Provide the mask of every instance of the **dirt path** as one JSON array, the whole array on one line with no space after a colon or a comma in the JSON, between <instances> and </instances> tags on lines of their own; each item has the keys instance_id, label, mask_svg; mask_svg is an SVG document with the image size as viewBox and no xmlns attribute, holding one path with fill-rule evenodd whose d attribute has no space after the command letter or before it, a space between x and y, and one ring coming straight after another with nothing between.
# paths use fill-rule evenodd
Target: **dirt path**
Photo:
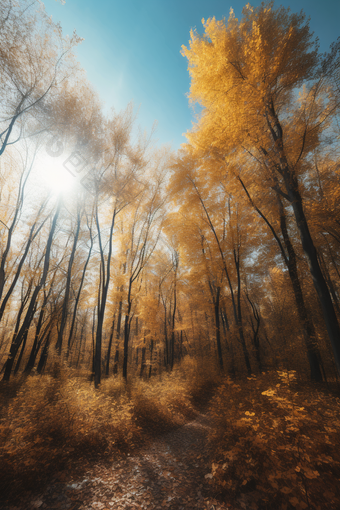
<instances>
[{"instance_id":1,"label":"dirt path","mask_svg":"<svg viewBox=\"0 0 340 510\"><path fill-rule=\"evenodd\" d=\"M209 489L208 479L204 476L209 473L207 434L210 428L209 419L205 414L199 414L196 419L176 430L157 438L149 447L139 451L137 455L129 457L114 463L109 467L101 465L94 465L82 479L71 482L56 482L48 486L42 494L22 506L8 507L4 510L31 510L35 509L62 510L86 510L90 509L107 510L153 510L158 509L181 510L222 510L231 509L228 505L208 497Z\"/></svg>"}]
</instances>

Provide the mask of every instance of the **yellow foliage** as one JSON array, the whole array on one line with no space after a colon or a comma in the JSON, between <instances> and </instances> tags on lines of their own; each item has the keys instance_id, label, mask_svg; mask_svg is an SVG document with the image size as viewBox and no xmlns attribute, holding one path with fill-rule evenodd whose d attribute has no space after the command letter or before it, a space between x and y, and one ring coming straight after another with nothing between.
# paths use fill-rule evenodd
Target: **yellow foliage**
<instances>
[{"instance_id":1,"label":"yellow foliage","mask_svg":"<svg viewBox=\"0 0 340 510\"><path fill-rule=\"evenodd\" d=\"M239 383L240 390L237 395L237 402L234 401L235 386L230 379L225 380L218 390L212 401L210 411L218 424L218 429L210 432L210 440L214 446L211 460L214 466L210 482L216 490L224 491L227 487L229 499L233 497L235 506L239 506L244 491L250 490L254 501L258 504L265 500L269 508L286 509L288 501L297 509L307 508L307 502L314 502L312 508L331 508L335 510L339 505L339 499L335 496L340 458L337 451L337 446L340 434L339 398L319 393L314 388L296 393L287 380L287 370L257 377L257 385L255 389L250 379ZM327 416L327 430L332 436L324 436L324 418ZM279 377L284 384L275 384ZM318 410L322 399L322 413ZM241 399L243 406L237 405ZM242 408L250 409L245 412Z\"/></svg>"}]
</instances>

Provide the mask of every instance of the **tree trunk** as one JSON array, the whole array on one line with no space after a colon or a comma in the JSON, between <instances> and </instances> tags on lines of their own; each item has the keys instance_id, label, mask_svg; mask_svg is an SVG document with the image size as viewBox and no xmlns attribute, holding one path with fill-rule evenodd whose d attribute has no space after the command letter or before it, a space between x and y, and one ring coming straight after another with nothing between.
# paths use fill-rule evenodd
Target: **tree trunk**
<instances>
[{"instance_id":1,"label":"tree trunk","mask_svg":"<svg viewBox=\"0 0 340 510\"><path fill-rule=\"evenodd\" d=\"M119 350L118 345L117 343L116 349L114 361L113 373L115 376L118 372L119 355Z\"/></svg>"},{"instance_id":2,"label":"tree trunk","mask_svg":"<svg viewBox=\"0 0 340 510\"><path fill-rule=\"evenodd\" d=\"M116 339L118 340L120 339L121 329L122 311L122 299L119 303L118 318L117 322L117 326Z\"/></svg>"},{"instance_id":3,"label":"tree trunk","mask_svg":"<svg viewBox=\"0 0 340 510\"><path fill-rule=\"evenodd\" d=\"M243 352L247 369L248 375L251 375L252 372L250 363L249 354L247 349L245 340L244 336L242 319L241 304L241 285L240 272L240 268L239 247L237 251L234 247L234 258L237 275L238 290L237 293L237 306L238 310L237 317L238 321L239 339L240 337Z\"/></svg>"},{"instance_id":4,"label":"tree trunk","mask_svg":"<svg viewBox=\"0 0 340 510\"><path fill-rule=\"evenodd\" d=\"M50 342L51 341L51 337L52 329L51 329L48 334L44 345L37 368L37 373L40 374L42 373L45 367L47 360Z\"/></svg>"},{"instance_id":5,"label":"tree trunk","mask_svg":"<svg viewBox=\"0 0 340 510\"><path fill-rule=\"evenodd\" d=\"M123 377L127 382L128 355L128 351L130 332L130 318L132 303L131 297L132 287L132 277L130 277L129 282L127 301L128 305L127 312L125 316L124 331L124 342L123 365Z\"/></svg>"},{"instance_id":6,"label":"tree trunk","mask_svg":"<svg viewBox=\"0 0 340 510\"><path fill-rule=\"evenodd\" d=\"M150 361L149 374L149 378L151 377L152 373L153 359L153 355L154 341L155 340L151 339L150 350Z\"/></svg>"},{"instance_id":7,"label":"tree trunk","mask_svg":"<svg viewBox=\"0 0 340 510\"><path fill-rule=\"evenodd\" d=\"M36 221L32 226L30 230L29 238L28 238L24 252L21 258L17 268L12 282L1 304L0 311L0 321L1 321L8 301L15 287L20 275L22 267L24 263L31 245L32 241L38 233L44 224L42 223L34 235L34 230L36 226Z\"/></svg>"},{"instance_id":8,"label":"tree trunk","mask_svg":"<svg viewBox=\"0 0 340 510\"><path fill-rule=\"evenodd\" d=\"M77 220L77 225L71 252L68 266L64 299L63 301L62 314L58 336L56 345L56 349L60 357L61 354L63 339L64 331L66 324L68 312L69 299L71 284L72 269L80 230L81 216L78 211Z\"/></svg>"},{"instance_id":9,"label":"tree trunk","mask_svg":"<svg viewBox=\"0 0 340 510\"><path fill-rule=\"evenodd\" d=\"M316 250L312 239L309 230L302 206L302 200L298 191L294 191L288 190L293 200L293 208L304 251L306 256L310 272L312 276L313 282L319 298L328 334L332 347L338 372L340 375L340 330L330 293L320 267L319 264Z\"/></svg>"},{"instance_id":10,"label":"tree trunk","mask_svg":"<svg viewBox=\"0 0 340 510\"><path fill-rule=\"evenodd\" d=\"M99 244L101 263L100 267L101 271L101 276L98 293L98 307L97 324L95 348L94 363L94 378L95 386L97 389L101 381L101 366L102 362L101 358L102 340L103 325L108 292L110 281L111 260L112 254L112 243L113 231L115 223L116 213L116 208L114 208L112 215L110 228L109 241L109 246L107 258L105 264L104 249L102 243L101 231L99 223L98 208L96 211L96 221Z\"/></svg>"},{"instance_id":11,"label":"tree trunk","mask_svg":"<svg viewBox=\"0 0 340 510\"><path fill-rule=\"evenodd\" d=\"M110 335L108 348L107 353L106 371L105 372L106 377L110 376L109 375L109 371L111 352L112 344L114 332L115 320L113 320L111 331Z\"/></svg>"},{"instance_id":12,"label":"tree trunk","mask_svg":"<svg viewBox=\"0 0 340 510\"><path fill-rule=\"evenodd\" d=\"M256 306L250 299L248 295L247 293L246 296L251 306L254 318L256 322L256 326L255 328L252 319L250 319L253 333L253 343L255 351L255 354L258 365L258 368L261 375L262 371L262 364L260 350L259 334L259 330L261 319L260 313L259 312Z\"/></svg>"},{"instance_id":13,"label":"tree trunk","mask_svg":"<svg viewBox=\"0 0 340 510\"><path fill-rule=\"evenodd\" d=\"M279 208L280 218L280 226L285 246L287 251L287 256L282 244L273 227L258 207L254 203L248 191L240 177L239 180L248 197L251 204L260 215L270 229L280 249L282 257L287 268L291 282L293 290L298 313L302 329L307 352L307 356L311 372L311 379L315 381L322 381L321 369L322 365L321 356L318 348L315 330L313 323L310 319L305 304L301 286L298 274L295 250L291 242L288 232L285 213L281 198L276 190L276 197Z\"/></svg>"},{"instance_id":14,"label":"tree trunk","mask_svg":"<svg viewBox=\"0 0 340 510\"><path fill-rule=\"evenodd\" d=\"M90 259L93 246L93 240L91 228L89 226L89 230L91 242L90 247L87 258L82 271L82 275L75 302L73 312L71 325L68 339L67 358L69 357L72 339L75 323L77 312L78 306L80 299L81 293L85 278L85 276L88 264Z\"/></svg>"},{"instance_id":15,"label":"tree trunk","mask_svg":"<svg viewBox=\"0 0 340 510\"><path fill-rule=\"evenodd\" d=\"M292 206L296 223L313 282L315 288L318 295L328 334L331 343L338 372L340 375L340 330L330 293L320 267L318 260L317 252L310 233L307 220L304 211L302 198L299 191L298 182L293 170L289 166L284 150L282 134L282 128L274 108L273 102L267 105L267 112L273 123L274 129L270 123L269 118L267 118L268 124L279 158L279 162L280 173L283 178L287 196Z\"/></svg>"},{"instance_id":16,"label":"tree trunk","mask_svg":"<svg viewBox=\"0 0 340 510\"><path fill-rule=\"evenodd\" d=\"M340 309L339 302L333 282L329 272L325 261L323 256L321 252L319 252L318 255L321 263L321 267L323 270L324 275L330 292L333 300L334 305L338 314L339 317L340 313Z\"/></svg>"},{"instance_id":17,"label":"tree trunk","mask_svg":"<svg viewBox=\"0 0 340 510\"><path fill-rule=\"evenodd\" d=\"M35 288L23 323L15 338L13 339L6 365L3 381L9 381L15 357L26 333L30 326L35 311L37 298L41 289L45 284L48 272L50 260L50 255L53 238L61 206L61 202L59 202L53 218L51 227L47 243L44 259L44 264L42 276L40 282Z\"/></svg>"},{"instance_id":18,"label":"tree trunk","mask_svg":"<svg viewBox=\"0 0 340 510\"><path fill-rule=\"evenodd\" d=\"M142 378L144 370L146 366L145 359L146 352L146 348L144 345L142 348L142 354L141 365L140 374L140 378Z\"/></svg>"},{"instance_id":19,"label":"tree trunk","mask_svg":"<svg viewBox=\"0 0 340 510\"><path fill-rule=\"evenodd\" d=\"M19 370L23 355L26 345L28 334L28 330L27 330L24 336L20 353L14 370L14 375L16 375Z\"/></svg>"},{"instance_id":20,"label":"tree trunk","mask_svg":"<svg viewBox=\"0 0 340 510\"><path fill-rule=\"evenodd\" d=\"M293 289L299 317L302 325L303 332L311 374L311 379L317 382L321 382L323 380L320 366L321 362L321 356L318 348L316 334L313 323L309 319L308 313L305 304L302 290L298 274L295 250L290 239L286 223L286 218L281 198L277 193L277 199L280 211L280 222L281 230L288 255L286 262Z\"/></svg>"},{"instance_id":21,"label":"tree trunk","mask_svg":"<svg viewBox=\"0 0 340 510\"><path fill-rule=\"evenodd\" d=\"M220 292L221 288L217 286L216 292L216 296L214 302L215 322L216 336L216 340L218 356L220 369L223 370L224 368L223 360L221 343L220 326Z\"/></svg>"}]
</instances>

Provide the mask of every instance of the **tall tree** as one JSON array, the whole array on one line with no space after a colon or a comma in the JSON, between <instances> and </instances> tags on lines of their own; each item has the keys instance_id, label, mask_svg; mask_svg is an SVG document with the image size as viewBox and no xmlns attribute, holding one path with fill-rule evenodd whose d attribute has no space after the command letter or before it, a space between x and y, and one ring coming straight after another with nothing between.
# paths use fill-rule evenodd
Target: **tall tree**
<instances>
[{"instance_id":1,"label":"tall tree","mask_svg":"<svg viewBox=\"0 0 340 510\"><path fill-rule=\"evenodd\" d=\"M0 157L7 147L21 139L22 135L32 134L32 116L35 124L34 132L36 133L42 129L35 122L40 119L45 128L47 113L57 112L58 108L51 106L57 99L63 86L63 81L73 74L76 67L70 50L82 40L74 33L71 38L64 38L60 26L53 23L51 18L45 13L41 3L37 0L14 2L10 0L3 0L0 6L0 90L2 99L0 115Z\"/></svg>"},{"instance_id":2,"label":"tall tree","mask_svg":"<svg viewBox=\"0 0 340 510\"><path fill-rule=\"evenodd\" d=\"M304 336L308 359L311 371L311 379L317 382L322 381L321 357L317 343L317 339L314 325L307 310L298 272L297 261L297 255L290 237L287 223L286 212L283 205L281 196L275 189L274 191L278 212L280 229L283 241L282 243L278 234L272 224L257 205L254 202L250 194L241 177L237 176L250 202L256 211L266 223L274 237L279 247L284 262L288 270L289 275L294 293L297 308ZM252 304L255 320L256 318L255 309Z\"/></svg>"},{"instance_id":3,"label":"tall tree","mask_svg":"<svg viewBox=\"0 0 340 510\"><path fill-rule=\"evenodd\" d=\"M130 234L128 240L128 255L126 263L126 281L127 279L126 290L127 295L126 302L126 307L124 321L124 343L123 366L123 377L127 381L128 367L128 353L132 319L134 314L132 308L135 297L133 293L133 288L135 284L141 277L143 271L150 259L157 245L162 227L162 208L164 204L164 199L162 195L162 175L154 185L150 184L144 190L135 206L135 210L132 217L131 228Z\"/></svg>"},{"instance_id":4,"label":"tall tree","mask_svg":"<svg viewBox=\"0 0 340 510\"><path fill-rule=\"evenodd\" d=\"M103 326L110 282L113 244L113 237L117 215L140 195L143 185L139 182L138 177L142 169L145 169L146 163L145 155L148 141L140 138L134 146L131 142L131 133L133 122L132 104L125 111L111 119L107 124L107 147L98 170L94 172L96 191L94 213L98 241L100 262L100 274L98 294L98 311L94 360L94 380L96 388L100 384L101 378ZM105 237L103 226L103 216L109 217L107 223L109 232Z\"/></svg>"},{"instance_id":5,"label":"tall tree","mask_svg":"<svg viewBox=\"0 0 340 510\"><path fill-rule=\"evenodd\" d=\"M191 78L190 100L199 102L203 109L199 122L188 136L190 144L186 148L198 157L215 161L219 172L228 173L228 163L237 161L238 154L248 153L250 158L260 162L261 174L254 179L259 177L278 192L292 207L303 249L321 306L337 367L340 373L340 329L330 293L321 269L306 215L301 181L311 152L317 148L321 138L339 108L339 96L327 93L332 84L329 78L330 63L324 60L321 68L317 44L313 39L303 13L293 14L284 8L273 9L273 1L255 8L248 4L243 10L243 18L239 22L232 12L227 23L214 18L204 21L205 34L201 36L191 31L190 48L183 47L182 52L188 59ZM339 46L330 61L338 62ZM304 85L301 95L297 98L296 89Z\"/></svg>"},{"instance_id":6,"label":"tall tree","mask_svg":"<svg viewBox=\"0 0 340 510\"><path fill-rule=\"evenodd\" d=\"M38 284L34 288L26 313L25 317L17 334L13 337L10 349L6 363L3 381L9 381L15 358L31 324L36 309L37 301L40 291L45 285L49 269L52 244L62 203L59 201L53 215L49 232L44 256L42 259L43 265L41 277Z\"/></svg>"}]
</instances>

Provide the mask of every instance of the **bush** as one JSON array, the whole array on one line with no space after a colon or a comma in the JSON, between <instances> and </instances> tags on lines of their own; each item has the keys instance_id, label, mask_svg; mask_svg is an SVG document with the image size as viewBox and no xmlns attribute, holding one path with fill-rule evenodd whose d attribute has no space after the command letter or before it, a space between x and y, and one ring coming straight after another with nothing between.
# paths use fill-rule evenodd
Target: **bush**
<instances>
[{"instance_id":1,"label":"bush","mask_svg":"<svg viewBox=\"0 0 340 510\"><path fill-rule=\"evenodd\" d=\"M163 376L162 381L154 382L156 381L148 382L140 381L133 391L132 396L134 415L137 426L140 426L144 431L157 432L167 431L184 424L187 419L193 418L196 414L192 405L189 391L186 387L186 381L179 377L178 373L174 372Z\"/></svg>"},{"instance_id":2,"label":"bush","mask_svg":"<svg viewBox=\"0 0 340 510\"><path fill-rule=\"evenodd\" d=\"M126 385L122 378L113 378L105 380L97 391L85 378L75 377L71 370L60 366L52 375L30 376L23 382L2 388L3 397L0 412L0 493L2 498L9 497L25 489L37 488L57 472L72 466L72 469L85 469L88 464L98 459L112 459L138 448L156 434L167 431L184 423L195 415L185 377L181 377L178 370L163 376L162 381L153 379L146 382L138 378Z\"/></svg>"},{"instance_id":3,"label":"bush","mask_svg":"<svg viewBox=\"0 0 340 510\"><path fill-rule=\"evenodd\" d=\"M211 484L226 497L245 508L264 509L333 509L340 508L340 501L338 489L338 480L340 476L340 455L338 446L340 437L339 399L313 387L305 388L297 392L294 382L294 374L283 371L252 378L236 383L228 379L220 386L212 402L210 410L218 425L217 429L211 433L210 440L215 447L209 477Z\"/></svg>"}]
</instances>

